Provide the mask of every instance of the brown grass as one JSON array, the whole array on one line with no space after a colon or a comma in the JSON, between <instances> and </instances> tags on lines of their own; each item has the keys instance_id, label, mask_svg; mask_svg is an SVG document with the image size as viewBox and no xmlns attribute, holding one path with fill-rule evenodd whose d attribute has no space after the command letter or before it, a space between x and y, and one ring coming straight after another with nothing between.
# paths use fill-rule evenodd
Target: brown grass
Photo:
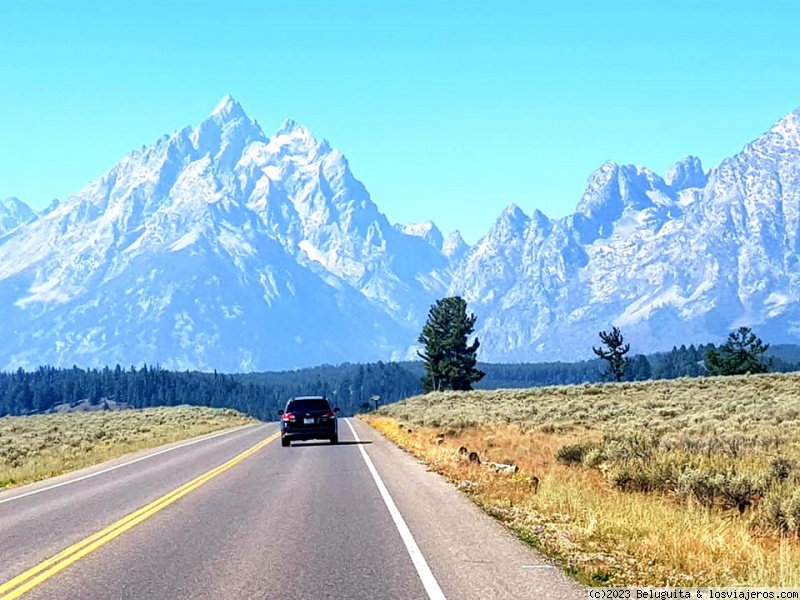
<instances>
[{"instance_id":1,"label":"brown grass","mask_svg":"<svg viewBox=\"0 0 800 600\"><path fill-rule=\"evenodd\" d=\"M182 406L134 410L87 412L0 418L0 489L21 485L55 476L76 469L100 463L128 453L198 436L215 431L247 424L255 421L235 411L198 407Z\"/></svg>"},{"instance_id":2,"label":"brown grass","mask_svg":"<svg viewBox=\"0 0 800 600\"><path fill-rule=\"evenodd\" d=\"M557 559L580 580L595 585L800 586L800 545L796 530L778 525L791 521L792 497L800 485L792 465L800 465L800 449L796 441L800 423L800 374L691 379L673 381L433 394L412 398L361 418L449 478L486 510L516 531L521 538ZM758 487L759 494L740 511L723 495L706 500L698 490L729 492L743 481ZM507 476L467 462L457 451L461 445L478 452L483 460L519 465L520 473ZM593 449L572 465L555 459L561 448L575 444ZM779 458L790 464L788 477L778 479L773 463ZM539 478L538 493L534 493L532 477ZM622 485L631 474L636 485ZM444 443L434 442L444 434Z\"/></svg>"}]
</instances>

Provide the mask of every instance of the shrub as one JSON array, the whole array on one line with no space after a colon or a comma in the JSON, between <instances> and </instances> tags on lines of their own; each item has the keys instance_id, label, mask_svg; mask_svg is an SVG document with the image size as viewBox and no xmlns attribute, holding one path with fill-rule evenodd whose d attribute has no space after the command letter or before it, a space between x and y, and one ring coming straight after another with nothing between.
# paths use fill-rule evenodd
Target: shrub
<instances>
[{"instance_id":1,"label":"shrub","mask_svg":"<svg viewBox=\"0 0 800 600\"><path fill-rule=\"evenodd\" d=\"M750 504L753 498L763 494L765 485L748 474L739 473L732 469L722 472L717 472L712 469L698 469L687 470L680 477L678 483L678 491L692 496L700 503L707 506L718 504L726 508L738 508L741 513Z\"/></svg>"},{"instance_id":2,"label":"shrub","mask_svg":"<svg viewBox=\"0 0 800 600\"><path fill-rule=\"evenodd\" d=\"M649 460L658 448L659 442L657 437L650 435L638 433L631 433L620 435L608 435L604 436L602 444L604 452L608 459L613 460Z\"/></svg>"},{"instance_id":3,"label":"shrub","mask_svg":"<svg viewBox=\"0 0 800 600\"><path fill-rule=\"evenodd\" d=\"M675 491L679 470L679 466L667 460L656 460L646 461L630 460L617 463L607 469L606 476L614 486L624 491L633 492L654 492Z\"/></svg>"},{"instance_id":4,"label":"shrub","mask_svg":"<svg viewBox=\"0 0 800 600\"><path fill-rule=\"evenodd\" d=\"M585 456L591 451L597 449L596 444L589 442L582 443L567 445L560 447L556 453L556 459L563 464L581 464L584 460Z\"/></svg>"},{"instance_id":5,"label":"shrub","mask_svg":"<svg viewBox=\"0 0 800 600\"><path fill-rule=\"evenodd\" d=\"M594 468L598 468L603 463L607 460L607 458L600 447L596 447L588 450L585 454L583 458L583 463L588 466Z\"/></svg>"},{"instance_id":6,"label":"shrub","mask_svg":"<svg viewBox=\"0 0 800 600\"><path fill-rule=\"evenodd\" d=\"M790 460L783 457L777 457L771 461L772 475L778 480L782 482L786 480L790 477L795 466Z\"/></svg>"},{"instance_id":7,"label":"shrub","mask_svg":"<svg viewBox=\"0 0 800 600\"><path fill-rule=\"evenodd\" d=\"M800 488L789 491L782 487L771 490L764 498L761 513L760 524L777 529L783 533L800 535Z\"/></svg>"},{"instance_id":8,"label":"shrub","mask_svg":"<svg viewBox=\"0 0 800 600\"><path fill-rule=\"evenodd\" d=\"M698 469L692 469L683 473L678 480L678 490L680 493L694 497L697 501L704 505L711 505L718 497L718 486L714 479L714 474L704 470Z\"/></svg>"}]
</instances>

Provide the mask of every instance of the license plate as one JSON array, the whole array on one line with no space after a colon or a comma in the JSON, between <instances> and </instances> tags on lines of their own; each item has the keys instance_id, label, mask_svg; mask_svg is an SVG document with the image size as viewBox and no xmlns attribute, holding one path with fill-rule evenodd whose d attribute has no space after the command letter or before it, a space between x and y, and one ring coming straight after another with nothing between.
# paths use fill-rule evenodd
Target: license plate
<instances>
[{"instance_id":1,"label":"license plate","mask_svg":"<svg viewBox=\"0 0 800 600\"><path fill-rule=\"evenodd\" d=\"M304 418L304 424L314 424L314 419L312 418Z\"/></svg>"}]
</instances>

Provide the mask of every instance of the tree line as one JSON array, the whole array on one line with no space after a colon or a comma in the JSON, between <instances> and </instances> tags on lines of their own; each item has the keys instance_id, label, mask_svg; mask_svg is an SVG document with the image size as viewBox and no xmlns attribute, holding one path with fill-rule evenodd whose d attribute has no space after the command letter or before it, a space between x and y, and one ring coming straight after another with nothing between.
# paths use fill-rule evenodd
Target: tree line
<instances>
[{"instance_id":1,"label":"tree line","mask_svg":"<svg viewBox=\"0 0 800 600\"><path fill-rule=\"evenodd\" d=\"M378 396L381 405L421 393L425 369L422 361L395 363L348 364L282 372L253 373L236 375L213 373L167 371L156 366L93 369L41 367L32 371L0 372L0 416L46 412L61 404L75 405L83 400L99 406L110 400L137 408L154 406L187 404L232 408L264 420L273 420L277 411L291 396L325 394L341 407L344 415L374 409L373 397ZM473 386L478 389L519 388L601 382L607 379L602 358L568 363L564 362L497 364L479 362L475 366L486 375ZM633 355L621 381L706 376L705 355L714 344L673 347L670 351L648 355ZM776 354L771 357L773 371L800 371L800 365ZM800 347L785 346L780 348L780 355L792 359L800 355Z\"/></svg>"},{"instance_id":2,"label":"tree line","mask_svg":"<svg viewBox=\"0 0 800 600\"><path fill-rule=\"evenodd\" d=\"M345 416L370 409L372 396L380 396L380 403L393 402L420 392L419 378L398 364L378 362L370 364L347 364L284 372L240 374L168 371L157 366L121 367L94 369L41 367L31 371L0 372L0 416L48 412L61 405L74 406L83 401L102 408L104 403L141 408L156 406L174 406L184 404L234 409L262 420L275 420L278 408L283 408L289 398L299 395L327 395Z\"/></svg>"},{"instance_id":3,"label":"tree line","mask_svg":"<svg viewBox=\"0 0 800 600\"><path fill-rule=\"evenodd\" d=\"M800 366L768 355L770 346L762 341L749 327L743 326L729 333L725 343L717 347L711 344L704 346L686 348L682 345L680 351L676 348L659 362L655 370L650 366L651 377L658 379L666 379L683 376L700 376L704 375L721 376L753 374L780 371L798 370ZM602 343L600 347L592 347L593 352L608 364L603 376L609 380L618 381L624 380L629 368L633 366L633 360L627 357L630 347L630 343L625 343L619 327L612 327L611 331L600 331L599 336Z\"/></svg>"}]
</instances>

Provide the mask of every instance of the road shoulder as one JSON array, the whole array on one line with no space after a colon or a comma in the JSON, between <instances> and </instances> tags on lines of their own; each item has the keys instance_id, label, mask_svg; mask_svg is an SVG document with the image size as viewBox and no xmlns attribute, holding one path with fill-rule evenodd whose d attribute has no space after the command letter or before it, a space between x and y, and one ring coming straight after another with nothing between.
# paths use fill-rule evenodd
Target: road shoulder
<instances>
[{"instance_id":1,"label":"road shoulder","mask_svg":"<svg viewBox=\"0 0 800 600\"><path fill-rule=\"evenodd\" d=\"M484 600L488 598L521 599L539 598L565 600L585 597L586 589L558 570L554 563L521 542L499 523L487 515L440 476L427 470L425 465L400 449L364 422L350 419L360 438L367 443L365 447L409 527L447 598Z\"/></svg>"}]
</instances>

